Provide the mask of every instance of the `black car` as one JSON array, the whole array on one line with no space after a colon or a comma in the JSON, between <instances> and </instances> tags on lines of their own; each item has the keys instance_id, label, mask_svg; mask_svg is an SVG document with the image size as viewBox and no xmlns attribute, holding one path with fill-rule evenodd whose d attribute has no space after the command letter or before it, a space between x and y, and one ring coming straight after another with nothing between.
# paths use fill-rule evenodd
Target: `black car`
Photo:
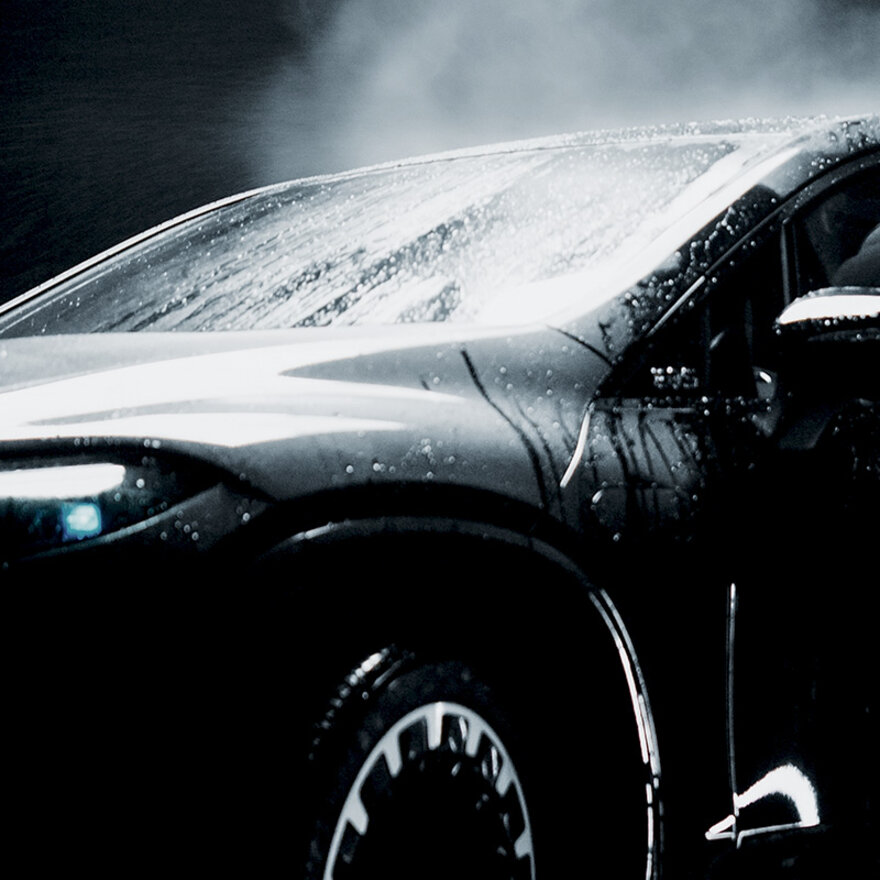
<instances>
[{"instance_id":1,"label":"black car","mask_svg":"<svg viewBox=\"0 0 880 880\"><path fill-rule=\"evenodd\" d=\"M880 117L683 126L566 137L473 150L270 187L206 207L127 242L0 308L0 557L11 631L10 786L22 852L31 866L76 869L94 876L216 871L318 878L605 876L631 878L729 876L745 870L790 876L877 866L876 542L880 533Z\"/></svg>"}]
</instances>

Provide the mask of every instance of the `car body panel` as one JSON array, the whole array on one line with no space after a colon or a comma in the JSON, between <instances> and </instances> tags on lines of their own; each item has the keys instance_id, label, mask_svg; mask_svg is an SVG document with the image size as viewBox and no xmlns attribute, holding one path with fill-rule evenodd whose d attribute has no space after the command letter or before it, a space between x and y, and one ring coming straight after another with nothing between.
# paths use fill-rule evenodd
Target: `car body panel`
<instances>
[{"instance_id":1,"label":"car body panel","mask_svg":"<svg viewBox=\"0 0 880 880\"><path fill-rule=\"evenodd\" d=\"M67 347L75 353L84 341L74 338L7 341L3 350L14 389L2 394L4 440L21 444L80 438L113 438L135 444L146 440L178 452L192 451L233 473L245 473L253 487L277 500L289 500L327 488L372 483L435 480L502 492L527 503L538 504L553 477L541 475L540 486L524 445L518 403L508 409L486 400L471 374L460 338L430 328L421 343L410 332L402 347L378 335L321 344L310 339L249 346L241 339L232 351L169 356L150 339L126 340L124 354L114 337L88 341L88 351L71 378L63 359ZM29 364L41 358L50 370L68 377L39 382ZM110 371L94 367L103 360L102 343L107 345L116 364ZM15 363L22 362L28 387L16 382ZM574 418L578 418L588 394L582 384ZM524 396L523 376L510 376ZM175 337L173 349L180 351L183 340ZM544 461L550 475L557 463ZM336 474L327 484L328 468ZM296 467L290 467L294 448Z\"/></svg>"}]
</instances>

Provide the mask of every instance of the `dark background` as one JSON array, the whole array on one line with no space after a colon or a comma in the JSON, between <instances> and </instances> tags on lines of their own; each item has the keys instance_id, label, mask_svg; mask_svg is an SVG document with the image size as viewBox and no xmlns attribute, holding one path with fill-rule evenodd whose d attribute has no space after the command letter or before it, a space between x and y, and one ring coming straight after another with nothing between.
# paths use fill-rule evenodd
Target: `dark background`
<instances>
[{"instance_id":1,"label":"dark background","mask_svg":"<svg viewBox=\"0 0 880 880\"><path fill-rule=\"evenodd\" d=\"M271 182L442 149L556 132L706 118L880 112L880 2L867 0L548 0L92 0L0 0L0 182L3 206L0 221L0 302L122 239L207 201Z\"/></svg>"}]
</instances>

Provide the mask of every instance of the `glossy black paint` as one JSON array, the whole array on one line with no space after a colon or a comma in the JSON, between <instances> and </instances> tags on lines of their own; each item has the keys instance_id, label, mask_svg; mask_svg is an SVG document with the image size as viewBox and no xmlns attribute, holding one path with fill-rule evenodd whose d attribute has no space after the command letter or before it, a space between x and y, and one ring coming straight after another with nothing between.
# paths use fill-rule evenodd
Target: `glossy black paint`
<instances>
[{"instance_id":1,"label":"glossy black paint","mask_svg":"<svg viewBox=\"0 0 880 880\"><path fill-rule=\"evenodd\" d=\"M218 846L226 826L210 808L197 843L249 864L254 846L274 855L290 811L305 824L309 803L288 804L284 784L306 754L311 724L348 669L392 641L409 640L441 655L460 648L490 668L507 658L522 677L554 675L567 705L576 705L581 652L592 658L593 596L637 682L645 725L658 749L621 773L621 784L652 788L653 855L670 877L722 875L744 862L764 870L810 870L832 858L859 867L875 863L876 771L866 770L876 737L875 661L868 650L870 625L857 608L873 577L866 551L877 533L880 457L875 319L816 333L808 341L773 334L773 321L800 290L791 255L803 212L828 190L859 173L880 174L877 120L802 135L780 163L677 250L677 259L587 314L568 314L554 326L484 328L451 324L204 334L121 334L3 338L2 459L6 472L39 462L161 461L199 475L198 490L126 529L34 556L26 546L3 546L4 578L22 599L27 668L50 693L39 742L73 705L85 732L71 740L97 762L88 718L106 718L106 696L129 686L117 677L129 662L159 728L168 705L149 688L182 672L185 686L170 689L190 754L206 748L194 763L195 804L214 798L237 817L236 798L259 800L238 846ZM212 770L235 740L249 757L232 765L230 789L221 794ZM51 667L65 653L79 674L97 678L79 706L72 680ZM72 773L67 791L86 784L63 749L40 778ZM166 652L155 670L144 659L159 631ZM126 767L132 735L123 732L111 754ZM127 792L154 789L138 769ZM133 728L139 707L120 697ZM82 652L82 636L107 652ZM175 751L166 745L157 751L159 765ZM766 304L751 291L766 282Z\"/></svg>"}]
</instances>

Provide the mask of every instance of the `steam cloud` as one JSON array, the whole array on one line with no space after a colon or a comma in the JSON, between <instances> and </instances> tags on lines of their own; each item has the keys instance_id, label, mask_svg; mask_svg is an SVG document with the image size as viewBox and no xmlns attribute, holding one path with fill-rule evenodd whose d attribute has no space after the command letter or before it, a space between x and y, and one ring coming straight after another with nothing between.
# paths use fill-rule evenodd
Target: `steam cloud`
<instances>
[{"instance_id":1,"label":"steam cloud","mask_svg":"<svg viewBox=\"0 0 880 880\"><path fill-rule=\"evenodd\" d=\"M6 208L0 226L0 301L147 227L216 198L271 182L449 148L569 131L710 118L880 112L880 0L190 0L185 4L130 3L123 0L4 0L0 17L0 181Z\"/></svg>"},{"instance_id":2,"label":"steam cloud","mask_svg":"<svg viewBox=\"0 0 880 880\"><path fill-rule=\"evenodd\" d=\"M273 180L465 145L566 131L706 118L878 112L880 87L880 8L871 0L678 0L674 3L645 0L480 0L353 0L333 4L288 0L290 20L311 22L308 47L277 69L259 107L250 151L256 178Z\"/></svg>"}]
</instances>

